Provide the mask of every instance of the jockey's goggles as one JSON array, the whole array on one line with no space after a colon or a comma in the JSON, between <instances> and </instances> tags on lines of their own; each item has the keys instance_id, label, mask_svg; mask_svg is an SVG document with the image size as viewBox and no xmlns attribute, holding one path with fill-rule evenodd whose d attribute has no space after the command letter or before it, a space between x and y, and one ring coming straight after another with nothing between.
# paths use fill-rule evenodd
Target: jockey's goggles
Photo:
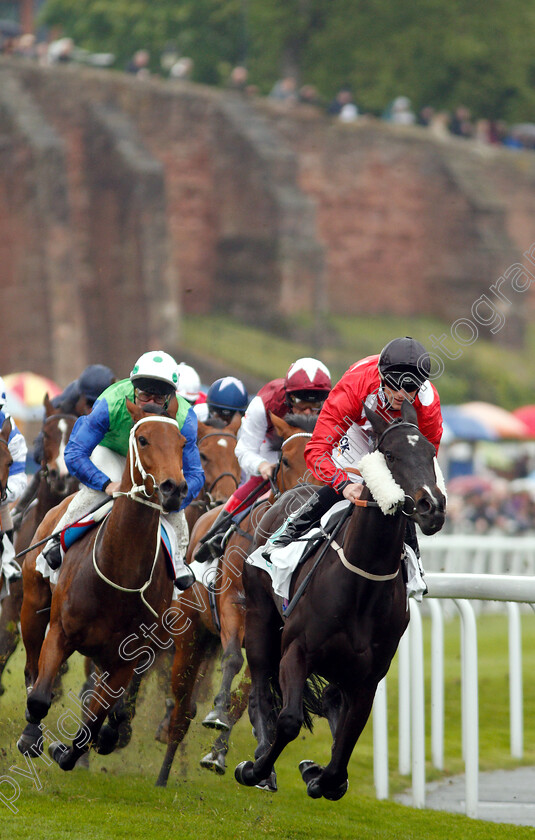
<instances>
[{"instance_id":1,"label":"jockey's goggles","mask_svg":"<svg viewBox=\"0 0 535 840\"><path fill-rule=\"evenodd\" d=\"M137 403L143 404L152 403L163 407L167 410L172 394L152 394L136 388L135 391L135 398Z\"/></svg>"},{"instance_id":2,"label":"jockey's goggles","mask_svg":"<svg viewBox=\"0 0 535 840\"><path fill-rule=\"evenodd\" d=\"M399 391L403 390L407 393L415 394L420 388L422 383L416 381L414 377L411 374L395 372L385 373L384 378L383 385L385 385L393 391Z\"/></svg>"},{"instance_id":3,"label":"jockey's goggles","mask_svg":"<svg viewBox=\"0 0 535 840\"><path fill-rule=\"evenodd\" d=\"M326 398L318 399L306 399L302 397L299 397L294 394L289 394L289 401L291 405L303 409L309 408L314 411L320 411Z\"/></svg>"}]
</instances>

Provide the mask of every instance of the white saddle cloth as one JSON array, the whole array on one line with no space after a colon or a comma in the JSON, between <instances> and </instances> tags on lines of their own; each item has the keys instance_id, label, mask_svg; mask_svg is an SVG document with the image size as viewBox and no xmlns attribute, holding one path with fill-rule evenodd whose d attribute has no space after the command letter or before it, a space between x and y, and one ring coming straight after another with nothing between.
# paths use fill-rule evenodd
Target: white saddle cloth
<instances>
[{"instance_id":1,"label":"white saddle cloth","mask_svg":"<svg viewBox=\"0 0 535 840\"><path fill-rule=\"evenodd\" d=\"M287 546L279 548L270 548L268 561L262 556L262 552L266 550L266 546L261 546L249 555L246 562L265 571L270 575L274 592L284 599L288 599L291 580L293 573L297 567L308 545L308 540L321 534L321 530L317 527L304 534L305 539L291 543ZM418 561L414 552L409 546L405 545L404 558L407 570L407 598L413 597L420 602L427 589ZM321 519L321 524L324 528L334 513L340 512L351 503L344 500L335 504Z\"/></svg>"},{"instance_id":2,"label":"white saddle cloth","mask_svg":"<svg viewBox=\"0 0 535 840\"><path fill-rule=\"evenodd\" d=\"M1 568L3 580L3 584L0 593L0 601L10 594L10 587L9 583L11 579L20 577L21 568L15 559L15 552L12 544L6 534L2 534L2 547Z\"/></svg>"}]
</instances>

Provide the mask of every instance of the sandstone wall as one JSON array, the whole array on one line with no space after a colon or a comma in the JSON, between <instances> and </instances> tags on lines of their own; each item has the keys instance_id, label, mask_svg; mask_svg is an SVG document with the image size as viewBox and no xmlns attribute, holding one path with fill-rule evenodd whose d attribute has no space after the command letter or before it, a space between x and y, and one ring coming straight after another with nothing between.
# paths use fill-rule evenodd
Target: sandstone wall
<instances>
[{"instance_id":1,"label":"sandstone wall","mask_svg":"<svg viewBox=\"0 0 535 840\"><path fill-rule=\"evenodd\" d=\"M357 314L391 312L402 316L437 315L452 321L469 316L473 302L532 244L535 203L533 155L481 149L452 137L440 142L421 129L398 129L375 122L341 126L306 108L288 112L263 101L247 101L234 94L183 83L135 79L120 73L69 66L44 69L3 59L0 63L0 298L3 316L0 372L30 368L66 383L88 362L105 362L125 376L135 355L156 344L174 353L180 342L180 319L184 314L223 311L269 326L286 314L304 312ZM521 339L523 319L529 311L525 296L510 305L507 327L496 337L512 343Z\"/></svg>"}]
</instances>

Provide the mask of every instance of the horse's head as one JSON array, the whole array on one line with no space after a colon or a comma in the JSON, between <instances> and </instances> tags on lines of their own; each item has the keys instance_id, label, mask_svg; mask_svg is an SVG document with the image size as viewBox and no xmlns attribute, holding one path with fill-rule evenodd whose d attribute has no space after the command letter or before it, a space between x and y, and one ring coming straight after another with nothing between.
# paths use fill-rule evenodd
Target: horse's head
<instances>
[{"instance_id":1,"label":"horse's head","mask_svg":"<svg viewBox=\"0 0 535 840\"><path fill-rule=\"evenodd\" d=\"M3 423L0 432L0 501L5 501L7 494L7 487L9 471L13 461L8 445L9 439L12 429L10 417L7 417Z\"/></svg>"},{"instance_id":2,"label":"horse's head","mask_svg":"<svg viewBox=\"0 0 535 840\"><path fill-rule=\"evenodd\" d=\"M147 498L155 498L166 512L178 511L187 493L187 484L184 477L182 463L182 455L186 439L180 432L175 417L170 415L161 407L149 404L142 408L126 399L126 404L134 424L131 433L128 459L131 485L141 489Z\"/></svg>"},{"instance_id":3,"label":"horse's head","mask_svg":"<svg viewBox=\"0 0 535 840\"><path fill-rule=\"evenodd\" d=\"M385 462L395 482L401 490L405 497L403 512L417 522L424 534L434 534L442 528L445 518L446 501L444 483L436 459L435 448L418 429L416 409L405 399L401 411L401 419L390 423L379 413L373 412L365 406L365 412L377 437L377 450L382 453Z\"/></svg>"},{"instance_id":4,"label":"horse's head","mask_svg":"<svg viewBox=\"0 0 535 840\"><path fill-rule=\"evenodd\" d=\"M78 480L70 475L64 459L65 448L76 420L75 416L52 412L46 416L43 426L43 450L44 456L41 463L49 490L60 496L68 495L78 488ZM48 408L45 401L45 410Z\"/></svg>"},{"instance_id":5,"label":"horse's head","mask_svg":"<svg viewBox=\"0 0 535 840\"><path fill-rule=\"evenodd\" d=\"M205 476L205 492L216 502L225 502L239 486L241 478L241 470L235 455L235 449L237 441L237 433L241 423L241 417L237 412L228 425L205 424L199 421L197 441L202 465Z\"/></svg>"},{"instance_id":6,"label":"horse's head","mask_svg":"<svg viewBox=\"0 0 535 840\"><path fill-rule=\"evenodd\" d=\"M278 488L281 493L300 484L320 484L307 468L304 456L305 447L311 438L317 419L316 415L286 415L284 420L271 413L272 422L276 431L282 440L280 458L274 478Z\"/></svg>"}]
</instances>

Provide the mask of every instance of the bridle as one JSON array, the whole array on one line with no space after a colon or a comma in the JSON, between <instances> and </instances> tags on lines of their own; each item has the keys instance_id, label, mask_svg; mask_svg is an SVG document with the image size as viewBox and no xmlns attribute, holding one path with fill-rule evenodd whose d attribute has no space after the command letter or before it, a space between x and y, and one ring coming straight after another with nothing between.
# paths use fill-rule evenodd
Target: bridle
<instances>
[{"instance_id":1,"label":"bridle","mask_svg":"<svg viewBox=\"0 0 535 840\"><path fill-rule=\"evenodd\" d=\"M380 447L384 439L388 432L394 429L398 429L403 426L412 428L416 430L421 437L422 435L419 428L416 424L406 421L401 418L394 418L379 437L373 451L380 451ZM409 518L413 517L416 512L416 503L414 498L405 493L405 500L401 508L401 513ZM407 501L411 501L412 507L410 510L406 510L406 505Z\"/></svg>"},{"instance_id":2,"label":"bridle","mask_svg":"<svg viewBox=\"0 0 535 840\"><path fill-rule=\"evenodd\" d=\"M223 503L217 500L212 497L212 492L219 481L226 477L230 478L234 481L237 490L241 479L237 479L235 475L229 471L225 471L218 475L212 482L208 488L204 488L204 498L193 501L190 506L202 508L206 511L210 510L221 505ZM236 441L238 437L233 433L221 431L219 432L215 431L203 435L197 442L198 448L205 439L212 437L228 437Z\"/></svg>"},{"instance_id":3,"label":"bridle","mask_svg":"<svg viewBox=\"0 0 535 840\"><path fill-rule=\"evenodd\" d=\"M39 477L44 479L49 490L53 493L54 489L51 480L51 473L47 463L43 463L39 471ZM52 420L59 421L64 420L69 422L77 420L76 416L71 414L53 414L45 419L43 426L43 433L48 422ZM74 476L65 475L66 482L70 477L74 480L76 480Z\"/></svg>"},{"instance_id":4,"label":"bridle","mask_svg":"<svg viewBox=\"0 0 535 840\"><path fill-rule=\"evenodd\" d=\"M269 479L273 495L277 500L286 490L284 479L284 472L282 468L283 450L285 445L295 438L312 438L312 432L297 432L282 441L279 457L275 469ZM280 485L278 481L280 473ZM307 482L300 482L301 485Z\"/></svg>"}]
</instances>

